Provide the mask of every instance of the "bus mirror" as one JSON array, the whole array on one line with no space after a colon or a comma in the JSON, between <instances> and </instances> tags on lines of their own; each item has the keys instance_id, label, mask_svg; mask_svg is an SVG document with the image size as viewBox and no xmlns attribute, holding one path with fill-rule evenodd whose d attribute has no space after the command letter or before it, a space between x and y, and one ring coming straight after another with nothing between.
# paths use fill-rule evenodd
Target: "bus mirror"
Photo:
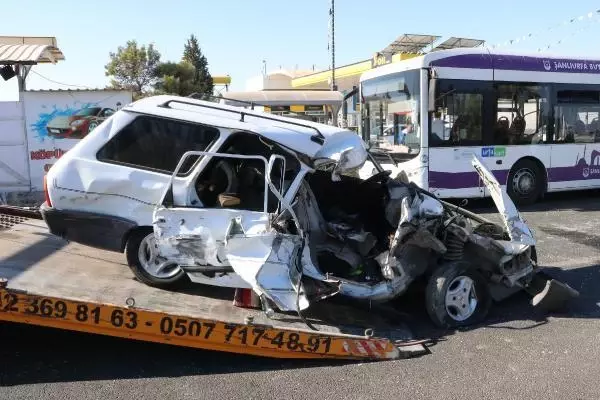
<instances>
[{"instance_id":1,"label":"bus mirror","mask_svg":"<svg viewBox=\"0 0 600 400\"><path fill-rule=\"evenodd\" d=\"M428 111L433 113L436 109L436 104L437 82L437 78L431 78L429 82L428 104Z\"/></svg>"}]
</instances>

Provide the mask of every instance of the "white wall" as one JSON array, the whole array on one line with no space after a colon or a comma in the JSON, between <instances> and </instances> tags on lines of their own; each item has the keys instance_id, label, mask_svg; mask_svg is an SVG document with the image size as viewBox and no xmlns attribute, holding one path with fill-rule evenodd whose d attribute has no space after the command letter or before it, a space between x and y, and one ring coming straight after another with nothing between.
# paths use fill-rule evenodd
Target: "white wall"
<instances>
[{"instance_id":1,"label":"white wall","mask_svg":"<svg viewBox=\"0 0 600 400\"><path fill-rule=\"evenodd\" d=\"M0 188L7 188L3 191L29 190L29 179L28 162L26 146L26 136L24 131L23 118L21 103L14 101L9 102L0 102Z\"/></svg>"}]
</instances>

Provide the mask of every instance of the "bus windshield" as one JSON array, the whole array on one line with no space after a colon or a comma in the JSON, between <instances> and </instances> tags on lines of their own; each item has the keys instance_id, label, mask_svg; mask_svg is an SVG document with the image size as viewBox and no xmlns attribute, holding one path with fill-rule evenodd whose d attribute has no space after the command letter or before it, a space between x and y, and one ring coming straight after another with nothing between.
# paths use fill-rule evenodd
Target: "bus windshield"
<instances>
[{"instance_id":1,"label":"bus windshield","mask_svg":"<svg viewBox=\"0 0 600 400\"><path fill-rule=\"evenodd\" d=\"M420 70L411 70L362 82L361 93L364 139L392 145L406 145L411 154L418 154L420 149L421 130L419 122L420 92Z\"/></svg>"}]
</instances>

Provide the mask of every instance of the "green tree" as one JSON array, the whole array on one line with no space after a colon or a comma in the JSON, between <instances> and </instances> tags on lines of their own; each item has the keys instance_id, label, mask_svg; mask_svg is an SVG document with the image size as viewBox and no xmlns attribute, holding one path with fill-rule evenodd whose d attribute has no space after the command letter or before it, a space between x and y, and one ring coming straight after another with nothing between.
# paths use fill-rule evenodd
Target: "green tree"
<instances>
[{"instance_id":1,"label":"green tree","mask_svg":"<svg viewBox=\"0 0 600 400\"><path fill-rule=\"evenodd\" d=\"M143 96L149 88L151 88L157 79L157 68L160 62L160 53L156 50L152 44L139 46L136 40L128 40L125 47L119 46L116 53L110 52L110 60L105 66L105 75L111 77L111 86L115 88L128 89L133 91L136 98Z\"/></svg>"},{"instance_id":2,"label":"green tree","mask_svg":"<svg viewBox=\"0 0 600 400\"><path fill-rule=\"evenodd\" d=\"M194 91L202 95L212 95L214 87L211 75L208 70L208 63L206 58L202 53L197 38L192 34L184 46L183 61L189 63L194 67L195 71L193 82L195 89Z\"/></svg>"},{"instance_id":3,"label":"green tree","mask_svg":"<svg viewBox=\"0 0 600 400\"><path fill-rule=\"evenodd\" d=\"M187 96L197 90L194 83L195 69L192 64L185 61L179 63L169 62L161 63L157 68L157 74L159 78L155 85L155 94L170 94L183 96Z\"/></svg>"}]
</instances>

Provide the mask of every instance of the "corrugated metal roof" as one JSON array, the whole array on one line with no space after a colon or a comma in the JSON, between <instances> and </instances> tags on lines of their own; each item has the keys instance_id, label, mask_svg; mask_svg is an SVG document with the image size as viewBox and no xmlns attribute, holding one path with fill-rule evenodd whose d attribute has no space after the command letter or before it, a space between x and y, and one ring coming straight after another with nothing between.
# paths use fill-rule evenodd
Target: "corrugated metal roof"
<instances>
[{"instance_id":1,"label":"corrugated metal roof","mask_svg":"<svg viewBox=\"0 0 600 400\"><path fill-rule=\"evenodd\" d=\"M54 63L66 59L61 51L61 50L54 46L46 44L4 44L0 36L0 64L10 64L21 63L25 64L48 63Z\"/></svg>"}]
</instances>

